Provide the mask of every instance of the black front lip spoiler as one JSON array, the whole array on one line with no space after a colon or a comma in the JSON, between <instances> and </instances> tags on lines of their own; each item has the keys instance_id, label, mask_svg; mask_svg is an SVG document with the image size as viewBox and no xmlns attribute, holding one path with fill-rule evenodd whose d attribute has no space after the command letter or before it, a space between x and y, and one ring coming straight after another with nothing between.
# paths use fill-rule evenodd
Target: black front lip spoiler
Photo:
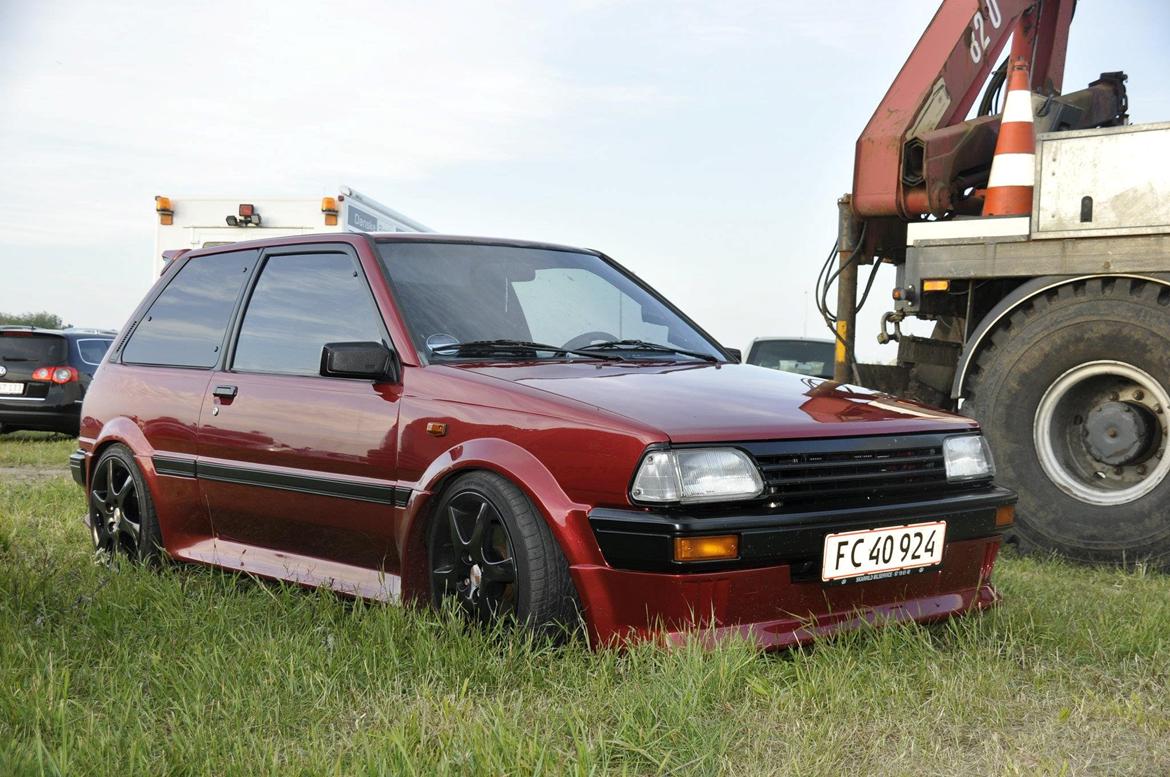
<instances>
[{"instance_id":1,"label":"black front lip spoiler","mask_svg":"<svg viewBox=\"0 0 1170 777\"><path fill-rule=\"evenodd\" d=\"M995 536L1004 530L996 524L996 508L1017 502L1015 492L994 485L986 489L924 501L777 514L745 512L736 514L700 515L677 512L648 512L625 509L595 508L589 512L589 520L606 561L614 568L677 573L790 564L802 568L820 560L825 534L862 529L887 527L931 520L946 520L948 542ZM676 537L739 534L739 558L731 561L681 563L673 560L673 544Z\"/></svg>"},{"instance_id":2,"label":"black front lip spoiler","mask_svg":"<svg viewBox=\"0 0 1170 777\"><path fill-rule=\"evenodd\" d=\"M86 484L85 481L85 464L86 456L85 451L78 449L69 455L69 466L71 474L75 482L80 486L84 488Z\"/></svg>"}]
</instances>

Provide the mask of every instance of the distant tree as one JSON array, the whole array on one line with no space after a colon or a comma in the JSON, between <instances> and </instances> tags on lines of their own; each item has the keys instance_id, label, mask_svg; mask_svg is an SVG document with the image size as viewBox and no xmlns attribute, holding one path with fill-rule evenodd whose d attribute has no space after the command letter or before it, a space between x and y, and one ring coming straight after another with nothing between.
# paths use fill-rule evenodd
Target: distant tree
<instances>
[{"instance_id":1,"label":"distant tree","mask_svg":"<svg viewBox=\"0 0 1170 777\"><path fill-rule=\"evenodd\" d=\"M0 325L26 325L51 329L60 329L65 327L61 316L44 311L39 312L28 312L20 314L12 314L0 312Z\"/></svg>"}]
</instances>

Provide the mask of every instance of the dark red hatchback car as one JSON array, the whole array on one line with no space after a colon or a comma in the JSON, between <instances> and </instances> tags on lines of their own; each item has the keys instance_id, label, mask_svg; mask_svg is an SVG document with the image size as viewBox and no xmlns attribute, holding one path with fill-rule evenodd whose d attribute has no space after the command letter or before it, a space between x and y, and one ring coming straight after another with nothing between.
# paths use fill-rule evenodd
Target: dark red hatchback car
<instances>
[{"instance_id":1,"label":"dark red hatchback car","mask_svg":"<svg viewBox=\"0 0 1170 777\"><path fill-rule=\"evenodd\" d=\"M379 599L438 603L451 596L475 619L513 618L537 628L573 626L582 615L594 645L659 634L673 640L701 625L710 636L740 632L767 646L789 645L872 619L933 620L988 606L998 599L989 579L1015 496L994 484L991 454L973 421L845 385L739 364L718 343L640 280L598 252L545 244L425 235L337 234L236 244L187 253L172 263L127 324L86 394L73 474L89 495L88 523L96 547L145 561L159 554Z\"/></svg>"}]
</instances>

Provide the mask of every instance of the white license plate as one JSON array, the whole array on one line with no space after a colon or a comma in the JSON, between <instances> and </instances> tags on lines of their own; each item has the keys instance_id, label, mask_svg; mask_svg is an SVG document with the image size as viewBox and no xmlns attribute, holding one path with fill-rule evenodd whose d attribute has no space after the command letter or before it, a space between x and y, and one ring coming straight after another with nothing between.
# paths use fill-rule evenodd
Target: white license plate
<instances>
[{"instance_id":1,"label":"white license plate","mask_svg":"<svg viewBox=\"0 0 1170 777\"><path fill-rule=\"evenodd\" d=\"M831 534L825 536L822 569L822 580L827 582L866 581L899 576L940 564L942 560L946 527L944 520L896 527Z\"/></svg>"},{"instance_id":2,"label":"white license plate","mask_svg":"<svg viewBox=\"0 0 1170 777\"><path fill-rule=\"evenodd\" d=\"M24 384L15 382L0 382L0 395L21 395L24 391Z\"/></svg>"}]
</instances>

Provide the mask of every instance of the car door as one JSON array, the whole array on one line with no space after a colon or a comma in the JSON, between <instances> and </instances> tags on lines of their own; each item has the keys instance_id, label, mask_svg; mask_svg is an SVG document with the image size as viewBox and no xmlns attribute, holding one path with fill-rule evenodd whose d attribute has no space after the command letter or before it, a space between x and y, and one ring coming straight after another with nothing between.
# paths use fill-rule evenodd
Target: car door
<instances>
[{"instance_id":1,"label":"car door","mask_svg":"<svg viewBox=\"0 0 1170 777\"><path fill-rule=\"evenodd\" d=\"M131 322L118 352L110 356L119 366L105 374L106 387L99 398L86 401L85 412L101 424L125 415L137 424L149 448L150 463L158 478L153 496L169 551L203 558L210 549L212 534L209 517L195 478L196 448L199 418L211 373L222 357L229 325L240 298L260 256L255 249L189 256L165 284L142 305Z\"/></svg>"},{"instance_id":2,"label":"car door","mask_svg":"<svg viewBox=\"0 0 1170 777\"><path fill-rule=\"evenodd\" d=\"M234 326L235 336L223 369L211 375L199 432L199 478L221 551L243 553L249 547L293 555L287 577L320 580L325 575L345 576L344 567L330 567L328 562L393 573L399 571L393 533L396 500L406 493L396 489L395 478L400 385L391 382L321 376L321 350L326 343L377 341L393 348L355 251L347 244L312 244L267 249ZM314 568L311 559L327 562ZM242 554L240 566L250 566Z\"/></svg>"}]
</instances>

